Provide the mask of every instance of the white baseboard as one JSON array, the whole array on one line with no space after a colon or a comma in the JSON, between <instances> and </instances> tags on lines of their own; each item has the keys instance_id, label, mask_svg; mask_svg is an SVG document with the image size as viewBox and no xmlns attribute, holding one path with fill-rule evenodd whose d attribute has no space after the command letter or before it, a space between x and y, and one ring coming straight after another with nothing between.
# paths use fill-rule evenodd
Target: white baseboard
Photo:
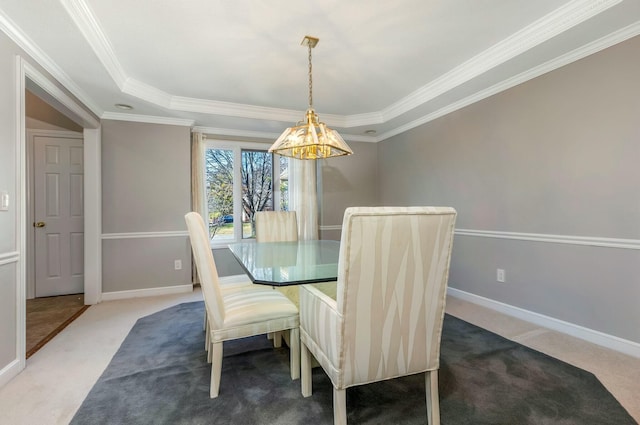
<instances>
[{"instance_id":1,"label":"white baseboard","mask_svg":"<svg viewBox=\"0 0 640 425\"><path fill-rule=\"evenodd\" d=\"M153 288L121 291L102 293L101 301L106 301L145 297L167 295L190 292L193 292L193 284L187 284L185 285L180 285L164 287Z\"/></svg>"},{"instance_id":2,"label":"white baseboard","mask_svg":"<svg viewBox=\"0 0 640 425\"><path fill-rule=\"evenodd\" d=\"M629 355L640 358L640 343L638 343L574 324L517 307L480 296L450 287L448 289L448 295L467 301L534 324L573 336L604 347Z\"/></svg>"},{"instance_id":3,"label":"white baseboard","mask_svg":"<svg viewBox=\"0 0 640 425\"><path fill-rule=\"evenodd\" d=\"M0 389L5 385L12 379L21 372L22 369L20 359L16 359L11 362L0 371Z\"/></svg>"}]
</instances>

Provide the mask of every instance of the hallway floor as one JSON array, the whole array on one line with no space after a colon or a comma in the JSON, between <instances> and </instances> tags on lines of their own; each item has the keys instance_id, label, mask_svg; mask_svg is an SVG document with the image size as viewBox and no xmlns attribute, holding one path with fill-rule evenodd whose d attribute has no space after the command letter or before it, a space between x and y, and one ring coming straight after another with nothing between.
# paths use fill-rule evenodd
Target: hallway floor
<instances>
[{"instance_id":1,"label":"hallway floor","mask_svg":"<svg viewBox=\"0 0 640 425\"><path fill-rule=\"evenodd\" d=\"M89 307L84 305L84 294L68 295L28 299L26 303L26 359L30 357L49 341L66 327Z\"/></svg>"}]
</instances>

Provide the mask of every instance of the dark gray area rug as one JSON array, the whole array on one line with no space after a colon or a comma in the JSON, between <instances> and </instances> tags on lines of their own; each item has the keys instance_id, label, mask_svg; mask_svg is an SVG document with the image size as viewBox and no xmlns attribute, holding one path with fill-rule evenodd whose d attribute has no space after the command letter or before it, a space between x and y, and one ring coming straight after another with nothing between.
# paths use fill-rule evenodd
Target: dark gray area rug
<instances>
[{"instance_id":1,"label":"dark gray area rug","mask_svg":"<svg viewBox=\"0 0 640 425\"><path fill-rule=\"evenodd\" d=\"M300 394L300 381L290 381L287 348L273 349L264 335L225 343L220 394L216 399L209 399L210 365L205 361L202 302L182 304L143 318L138 321L71 421L75 424L332 424L332 386L320 367L313 370L313 396L305 399ZM601 425L638 424L592 374L453 317L446 316L443 332L439 381L441 418L442 425L524 424ZM347 389L348 424L426 424L424 381L423 374Z\"/></svg>"}]
</instances>

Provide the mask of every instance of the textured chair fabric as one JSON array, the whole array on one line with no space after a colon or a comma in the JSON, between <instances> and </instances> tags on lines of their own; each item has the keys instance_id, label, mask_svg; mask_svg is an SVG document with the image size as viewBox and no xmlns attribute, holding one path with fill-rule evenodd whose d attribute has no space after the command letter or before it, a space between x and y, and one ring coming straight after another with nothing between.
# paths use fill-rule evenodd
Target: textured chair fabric
<instances>
[{"instance_id":1,"label":"textured chair fabric","mask_svg":"<svg viewBox=\"0 0 640 425\"><path fill-rule=\"evenodd\" d=\"M221 368L224 341L273 332L290 331L290 358L291 378L296 380L299 376L299 316L297 307L283 295L271 288L254 285L233 284L221 287L209 243L207 230L201 216L194 211L185 215L196 266L199 272L205 305L205 329L207 333L206 343L209 354L208 358L212 363L210 395L212 399L218 396L221 376Z\"/></svg>"},{"instance_id":2,"label":"textured chair fabric","mask_svg":"<svg viewBox=\"0 0 640 425\"><path fill-rule=\"evenodd\" d=\"M255 214L256 236L256 242L290 242L298 240L297 218L295 211L262 211Z\"/></svg>"},{"instance_id":3,"label":"textured chair fabric","mask_svg":"<svg viewBox=\"0 0 640 425\"><path fill-rule=\"evenodd\" d=\"M437 373L439 366L440 342L456 213L452 207L362 207L346 209L344 216L338 270L337 296L334 300L311 286L300 287L300 330L302 346L302 392L304 396L311 396L311 353L315 357L330 378L334 388L334 423L339 424L346 423L346 409L345 388L417 373L425 373L428 424L439 424Z\"/></svg>"}]
</instances>

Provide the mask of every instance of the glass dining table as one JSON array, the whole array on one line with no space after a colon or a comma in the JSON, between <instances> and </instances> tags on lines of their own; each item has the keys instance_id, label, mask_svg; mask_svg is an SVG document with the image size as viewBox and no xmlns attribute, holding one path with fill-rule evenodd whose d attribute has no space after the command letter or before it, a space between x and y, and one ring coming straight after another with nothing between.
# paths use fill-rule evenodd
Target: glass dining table
<instances>
[{"instance_id":1,"label":"glass dining table","mask_svg":"<svg viewBox=\"0 0 640 425\"><path fill-rule=\"evenodd\" d=\"M312 241L284 242L246 242L229 244L229 248L253 283L279 287L286 286L337 281L339 242L330 240L314 240Z\"/></svg>"}]
</instances>

